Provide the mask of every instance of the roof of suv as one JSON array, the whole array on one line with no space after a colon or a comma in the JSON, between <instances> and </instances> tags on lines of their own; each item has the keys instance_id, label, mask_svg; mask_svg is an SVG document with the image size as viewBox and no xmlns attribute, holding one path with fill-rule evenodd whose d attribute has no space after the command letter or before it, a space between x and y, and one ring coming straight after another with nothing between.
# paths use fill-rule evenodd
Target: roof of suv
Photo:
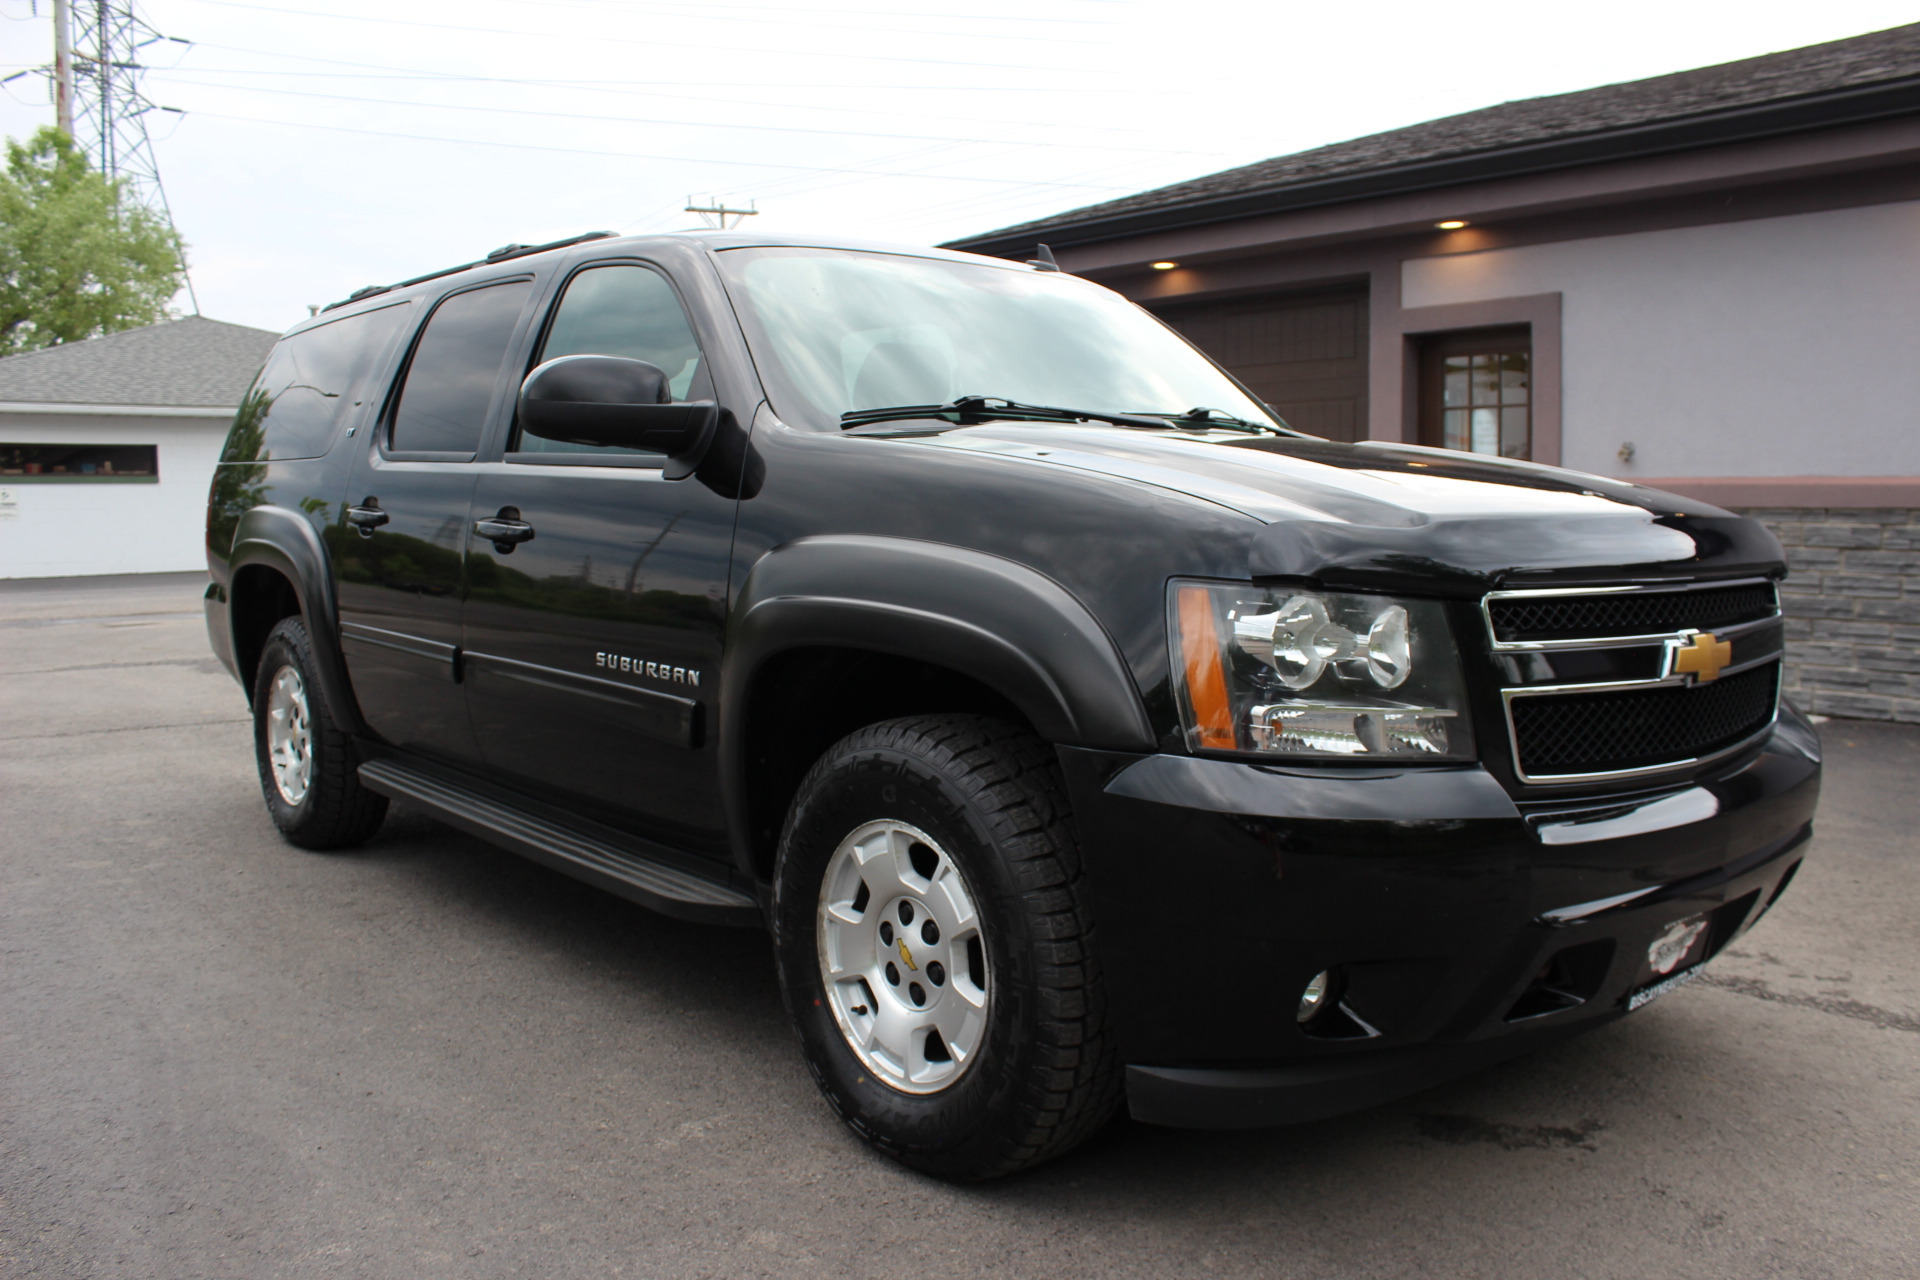
<instances>
[{"instance_id":1,"label":"roof of suv","mask_svg":"<svg viewBox=\"0 0 1920 1280\"><path fill-rule=\"evenodd\" d=\"M618 236L610 232L592 232L540 245L508 245L479 259L417 276L389 285L368 286L322 308L319 315L331 319L340 318L332 314L359 302L398 294L419 285L468 271L560 252L589 242L608 249L621 249L669 241L693 243L715 251L748 248L818 248L844 251L895 254L1008 268L1008 260L943 248L820 234L796 233L776 235L728 230L695 230ZM311 319L293 327L289 332L317 323Z\"/></svg>"},{"instance_id":2,"label":"roof of suv","mask_svg":"<svg viewBox=\"0 0 1920 1280\"><path fill-rule=\"evenodd\" d=\"M319 314L324 316L358 302L400 293L413 287L464 272L559 252L587 243L610 249L673 241L696 243L715 251L754 247L819 248L855 252L886 253L974 263L1004 268L1010 265L1006 260L942 248L812 234L769 235L731 230L698 230L618 236L610 232L591 232L539 245L512 244L493 251L479 259L430 272L389 285L368 286L322 308Z\"/></svg>"}]
</instances>

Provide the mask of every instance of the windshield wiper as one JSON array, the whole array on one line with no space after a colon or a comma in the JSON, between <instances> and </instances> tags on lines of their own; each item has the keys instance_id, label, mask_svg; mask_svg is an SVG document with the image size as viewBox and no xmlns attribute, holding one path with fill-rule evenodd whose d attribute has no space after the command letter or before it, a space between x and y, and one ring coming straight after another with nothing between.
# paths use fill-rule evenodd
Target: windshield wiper
<instances>
[{"instance_id":1,"label":"windshield wiper","mask_svg":"<svg viewBox=\"0 0 1920 1280\"><path fill-rule=\"evenodd\" d=\"M1289 430L1266 423L1245 419L1206 407L1196 407L1181 414L1169 414L1156 413L1152 416L1162 417L1175 426L1190 430L1224 429L1254 433L1293 434Z\"/></svg>"},{"instance_id":2,"label":"windshield wiper","mask_svg":"<svg viewBox=\"0 0 1920 1280\"><path fill-rule=\"evenodd\" d=\"M842 430L868 424L914 418L944 418L964 426L995 419L1069 423L1084 421L1098 422L1139 429L1166 430L1169 424L1162 415L1119 414L1107 412L1025 404L997 397L973 395L957 397L947 404L894 406L844 412L841 416Z\"/></svg>"}]
</instances>

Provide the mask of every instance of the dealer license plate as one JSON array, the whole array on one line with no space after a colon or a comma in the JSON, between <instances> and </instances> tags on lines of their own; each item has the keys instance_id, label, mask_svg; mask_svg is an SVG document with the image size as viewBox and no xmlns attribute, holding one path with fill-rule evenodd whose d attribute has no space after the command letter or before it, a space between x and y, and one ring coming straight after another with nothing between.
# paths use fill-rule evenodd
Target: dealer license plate
<instances>
[{"instance_id":1,"label":"dealer license plate","mask_svg":"<svg viewBox=\"0 0 1920 1280\"><path fill-rule=\"evenodd\" d=\"M1625 1006L1629 1012L1636 1010L1663 995L1694 980L1704 972L1705 964L1701 963L1673 975L1663 980L1641 988L1630 994Z\"/></svg>"},{"instance_id":2,"label":"dealer license plate","mask_svg":"<svg viewBox=\"0 0 1920 1280\"><path fill-rule=\"evenodd\" d=\"M1647 972L1651 980L1630 993L1626 1002L1627 1011L1632 1011L1699 976L1705 962L1710 919L1710 915L1702 914L1671 922L1647 947Z\"/></svg>"}]
</instances>

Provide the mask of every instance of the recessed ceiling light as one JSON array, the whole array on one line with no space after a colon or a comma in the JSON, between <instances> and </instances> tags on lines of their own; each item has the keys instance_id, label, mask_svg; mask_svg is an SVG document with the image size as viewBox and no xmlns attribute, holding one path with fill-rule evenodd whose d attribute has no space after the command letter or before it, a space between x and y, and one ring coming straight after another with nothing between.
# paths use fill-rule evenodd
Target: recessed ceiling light
<instances>
[{"instance_id":1,"label":"recessed ceiling light","mask_svg":"<svg viewBox=\"0 0 1920 1280\"><path fill-rule=\"evenodd\" d=\"M1455 230L1467 227L1469 223L1463 219L1449 219L1435 223L1436 229L1447 230Z\"/></svg>"},{"instance_id":2,"label":"recessed ceiling light","mask_svg":"<svg viewBox=\"0 0 1920 1280\"><path fill-rule=\"evenodd\" d=\"M1150 264L1153 269L1163 271L1176 269L1179 265L1177 262L1169 261L1157 261Z\"/></svg>"}]
</instances>

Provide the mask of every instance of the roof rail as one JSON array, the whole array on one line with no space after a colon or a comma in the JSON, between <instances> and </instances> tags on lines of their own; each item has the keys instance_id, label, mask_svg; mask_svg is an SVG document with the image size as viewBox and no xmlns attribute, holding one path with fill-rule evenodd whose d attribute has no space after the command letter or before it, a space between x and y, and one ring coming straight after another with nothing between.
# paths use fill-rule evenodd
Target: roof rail
<instances>
[{"instance_id":1,"label":"roof rail","mask_svg":"<svg viewBox=\"0 0 1920 1280\"><path fill-rule=\"evenodd\" d=\"M491 251L482 259L414 277L389 285L366 286L351 293L347 298L328 304L320 309L323 313L363 299L475 268L494 264L514 258L566 247L594 240L613 237L616 233L609 231L593 231L567 238L537 245L510 244Z\"/></svg>"}]
</instances>

